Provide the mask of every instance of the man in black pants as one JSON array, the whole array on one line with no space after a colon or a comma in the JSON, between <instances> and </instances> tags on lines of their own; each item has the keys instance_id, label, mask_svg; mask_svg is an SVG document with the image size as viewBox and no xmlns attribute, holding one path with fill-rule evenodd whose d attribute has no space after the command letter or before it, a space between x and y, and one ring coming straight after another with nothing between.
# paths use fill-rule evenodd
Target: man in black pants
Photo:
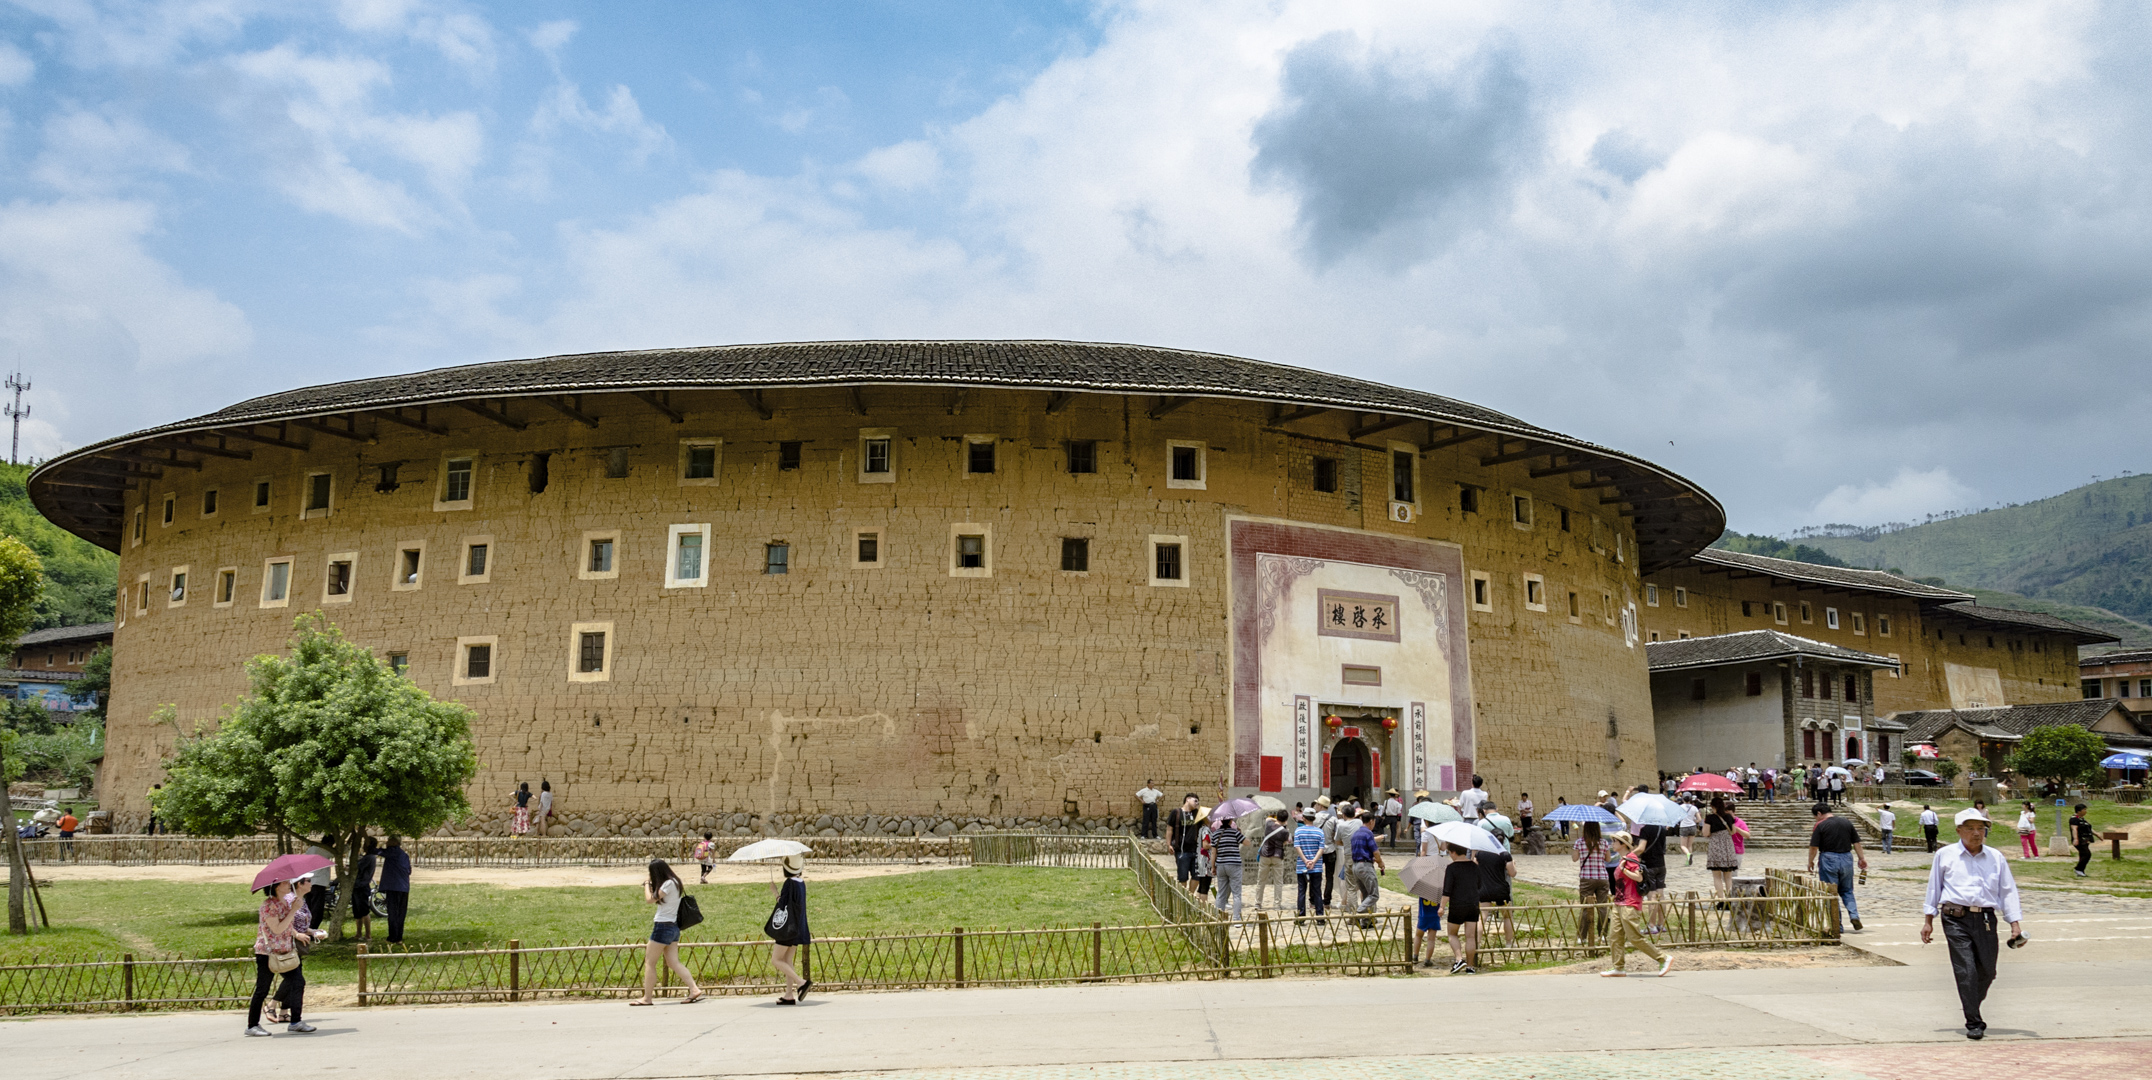
<instances>
[{"instance_id":1,"label":"man in black pants","mask_svg":"<svg viewBox=\"0 0 2152 1080\"><path fill-rule=\"evenodd\" d=\"M1158 835L1159 813L1159 800L1163 797L1163 792L1155 788L1155 782L1147 780L1145 786L1136 793L1141 809L1141 822L1138 837L1145 839L1155 839Z\"/></svg>"},{"instance_id":2,"label":"man in black pants","mask_svg":"<svg viewBox=\"0 0 2152 1080\"><path fill-rule=\"evenodd\" d=\"M411 867L409 856L402 848L400 837L390 836L382 852L379 888L384 898L384 912L387 922L386 942L392 944L402 942L409 895Z\"/></svg>"},{"instance_id":3,"label":"man in black pants","mask_svg":"<svg viewBox=\"0 0 2152 1080\"><path fill-rule=\"evenodd\" d=\"M1939 817L1930 805L1924 804L1919 819L1924 835L1927 853L1934 854L1937 848Z\"/></svg>"},{"instance_id":4,"label":"man in black pants","mask_svg":"<svg viewBox=\"0 0 2152 1080\"><path fill-rule=\"evenodd\" d=\"M1175 853L1177 881L1184 887L1192 890L1195 886L1195 874L1200 834L1196 822L1198 799L1195 793L1187 793L1181 806L1168 814L1168 825L1170 845Z\"/></svg>"},{"instance_id":5,"label":"man in black pants","mask_svg":"<svg viewBox=\"0 0 2152 1080\"><path fill-rule=\"evenodd\" d=\"M1991 819L1976 808L1958 812L1954 821L1961 842L1946 846L1935 855L1923 909L1922 944L1930 943L1938 914L1943 918L1945 936L1965 1022L1966 1038L1983 1039L1987 1026L1980 1009L1996 975L1998 917L2010 925L2012 948L2024 941L2018 891L2006 858L1985 843Z\"/></svg>"},{"instance_id":6,"label":"man in black pants","mask_svg":"<svg viewBox=\"0 0 2152 1080\"><path fill-rule=\"evenodd\" d=\"M2087 804L2079 803L2074 806L2075 813L2069 821L2069 825L2073 844L2078 852L2078 860L2074 874L2079 877L2087 877L2086 869L2092 856L2092 846L2095 840L2095 835L2087 816Z\"/></svg>"}]
</instances>

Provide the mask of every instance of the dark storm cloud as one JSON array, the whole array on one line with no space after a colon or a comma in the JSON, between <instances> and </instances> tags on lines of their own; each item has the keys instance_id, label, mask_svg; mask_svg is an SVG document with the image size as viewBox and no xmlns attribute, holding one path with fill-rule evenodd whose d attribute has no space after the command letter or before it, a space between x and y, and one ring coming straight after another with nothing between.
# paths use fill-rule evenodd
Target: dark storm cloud
<instances>
[{"instance_id":1,"label":"dark storm cloud","mask_svg":"<svg viewBox=\"0 0 2152 1080\"><path fill-rule=\"evenodd\" d=\"M1460 227L1470 210L1491 204L1534 136L1531 93L1508 50L1487 46L1443 77L1429 77L1404 69L1395 58L1367 56L1357 37L1340 31L1301 45L1288 54L1282 76L1283 101L1255 125L1252 171L1257 181L1289 187L1300 197L1299 222L1307 248L1318 263L1329 263L1388 234L1407 233L1394 256L1414 257Z\"/></svg>"}]
</instances>

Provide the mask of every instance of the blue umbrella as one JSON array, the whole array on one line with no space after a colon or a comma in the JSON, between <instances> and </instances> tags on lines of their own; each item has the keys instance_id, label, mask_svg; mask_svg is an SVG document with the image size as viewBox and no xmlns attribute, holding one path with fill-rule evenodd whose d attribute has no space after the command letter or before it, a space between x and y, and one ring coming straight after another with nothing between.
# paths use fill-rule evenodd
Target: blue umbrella
<instances>
[{"instance_id":1,"label":"blue umbrella","mask_svg":"<svg viewBox=\"0 0 2152 1080\"><path fill-rule=\"evenodd\" d=\"M1597 822L1603 825L1622 825L1621 820L1601 806L1588 804L1563 804L1547 814L1543 820L1559 822L1563 821L1578 822Z\"/></svg>"},{"instance_id":2,"label":"blue umbrella","mask_svg":"<svg viewBox=\"0 0 2152 1080\"><path fill-rule=\"evenodd\" d=\"M2148 768L2148 761L2146 757L2133 754L2118 752L2102 760L2100 764L2103 768L2126 770L2144 770Z\"/></svg>"}]
</instances>

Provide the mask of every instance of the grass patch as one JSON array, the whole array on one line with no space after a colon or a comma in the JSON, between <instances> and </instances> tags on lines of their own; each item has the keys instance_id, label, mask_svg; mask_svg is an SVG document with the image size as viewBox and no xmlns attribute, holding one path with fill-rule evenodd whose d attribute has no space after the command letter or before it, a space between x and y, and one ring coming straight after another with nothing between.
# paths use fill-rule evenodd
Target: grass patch
<instances>
[{"instance_id":1,"label":"grass patch","mask_svg":"<svg viewBox=\"0 0 2152 1080\"><path fill-rule=\"evenodd\" d=\"M1940 817L1938 843L1955 842L1952 819L1957 812L1971 806L1970 799L1943 799L1923 795L1918 798L1892 801L1890 805L1897 816L1895 835L1902 846L1910 836L1916 843L1922 834L1918 819L1922 804L1931 806ZM2152 805L2118 803L2111 799L2088 798L2083 800L2071 799L2062 816L2066 822L2076 801L2086 802L2088 819L2096 831L2124 828L2152 817ZM2023 800L1988 805L1987 811L1994 822L1990 836L2005 843L2006 850L2014 851L2016 847L2015 822ZM2043 850L2054 829L2054 807L2052 799L2036 799ZM1875 804L1862 804L1872 811Z\"/></svg>"},{"instance_id":2,"label":"grass patch","mask_svg":"<svg viewBox=\"0 0 2152 1080\"><path fill-rule=\"evenodd\" d=\"M1127 871L994 867L978 867L809 884L810 925L818 938L969 929L1003 929L1155 923L1155 914ZM230 955L253 948L257 904L238 886L223 884L59 881L42 885L54 928L21 938L0 938L0 965L113 959L130 950L138 957ZM413 891L405 944L416 947L501 947L512 938L529 945L636 942L646 937L652 909L641 901L640 887L506 888L488 885L425 885ZM689 886L708 920L685 935L689 941L758 940L773 899L766 884ZM352 945L330 945L319 949L307 964L310 978L346 983L355 977ZM374 920L377 944L386 923Z\"/></svg>"}]
</instances>

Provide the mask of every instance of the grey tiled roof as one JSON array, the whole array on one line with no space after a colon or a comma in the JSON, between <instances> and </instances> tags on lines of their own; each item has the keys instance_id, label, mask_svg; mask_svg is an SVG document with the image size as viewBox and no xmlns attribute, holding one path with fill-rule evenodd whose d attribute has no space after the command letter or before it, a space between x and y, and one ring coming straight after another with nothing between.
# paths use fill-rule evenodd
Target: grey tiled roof
<instances>
[{"instance_id":1,"label":"grey tiled roof","mask_svg":"<svg viewBox=\"0 0 2152 1080\"><path fill-rule=\"evenodd\" d=\"M1894 713L1892 718L1906 725L1909 742L1931 741L1955 725L1980 736L2001 741L2013 741L2038 728L2068 724L2089 729L2110 713L2120 709L2133 727L2141 727L2116 701L2108 699L2079 699L2070 701L2026 704L2006 707L1954 710L1926 710ZM2152 735L2095 732L2123 745L2152 745Z\"/></svg>"},{"instance_id":2,"label":"grey tiled roof","mask_svg":"<svg viewBox=\"0 0 2152 1080\"><path fill-rule=\"evenodd\" d=\"M1971 601L1972 594L1925 584L1883 571L1826 566L1732 551L1719 548L1704 548L1690 557L1692 562L1742 570L1792 581L1903 596L1924 600Z\"/></svg>"},{"instance_id":3,"label":"grey tiled roof","mask_svg":"<svg viewBox=\"0 0 2152 1080\"><path fill-rule=\"evenodd\" d=\"M1654 672L1719 666L1796 657L1883 668L1896 667L1896 662L1887 657L1844 648L1768 629L1647 643L1648 668Z\"/></svg>"},{"instance_id":4,"label":"grey tiled roof","mask_svg":"<svg viewBox=\"0 0 2152 1080\"><path fill-rule=\"evenodd\" d=\"M695 389L743 390L890 385L1084 392L1167 397L1210 397L1323 407L1412 418L1543 444L1552 450L1604 458L1623 492L1639 503L1676 494L1686 498L1684 513L1639 530L1640 566L1648 571L1672 564L1717 536L1724 528L1723 507L1697 484L1640 458L1545 429L1500 412L1438 395L1306 369L1219 354L1136 345L1040 340L938 340L781 343L590 353L485 363L313 386L253 398L209 414L120 436L56 457L31 474L31 493L48 516L100 543L117 544L118 515L64 508L43 483L96 455L155 438L412 406L520 397Z\"/></svg>"},{"instance_id":5,"label":"grey tiled roof","mask_svg":"<svg viewBox=\"0 0 2152 1080\"><path fill-rule=\"evenodd\" d=\"M2152 661L2152 650L2139 649L2113 651L2093 656L2080 657L2080 668L2090 668L2113 664L2131 664Z\"/></svg>"},{"instance_id":6,"label":"grey tiled roof","mask_svg":"<svg viewBox=\"0 0 2152 1080\"><path fill-rule=\"evenodd\" d=\"M114 622L50 628L26 633L17 641L17 648L64 642L111 638L114 633Z\"/></svg>"},{"instance_id":7,"label":"grey tiled roof","mask_svg":"<svg viewBox=\"0 0 2152 1080\"><path fill-rule=\"evenodd\" d=\"M1936 612L1951 614L1975 622L2010 630L2055 633L2075 638L2081 645L2120 641L2117 636L2047 614L1981 605L1971 601L1941 605Z\"/></svg>"}]
</instances>

